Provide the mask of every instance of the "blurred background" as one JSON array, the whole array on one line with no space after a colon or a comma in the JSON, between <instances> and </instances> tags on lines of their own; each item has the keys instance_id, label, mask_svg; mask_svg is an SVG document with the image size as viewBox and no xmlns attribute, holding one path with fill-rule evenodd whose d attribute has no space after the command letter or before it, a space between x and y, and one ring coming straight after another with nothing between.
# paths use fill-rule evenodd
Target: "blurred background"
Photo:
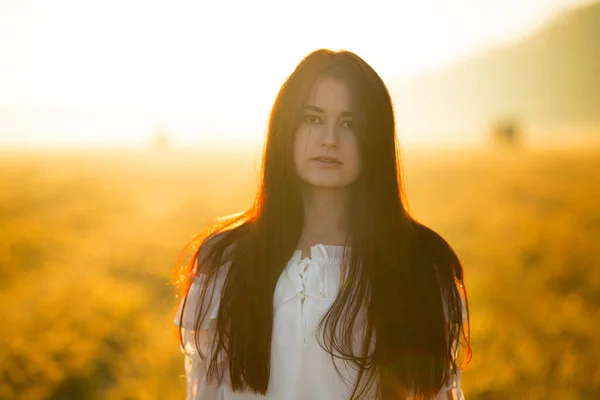
<instances>
[{"instance_id":1,"label":"blurred background","mask_svg":"<svg viewBox=\"0 0 600 400\"><path fill-rule=\"evenodd\" d=\"M280 85L305 54L322 47L355 51L378 71L390 89L395 106L409 206L416 218L440 233L455 248L464 265L470 306L473 361L463 373L462 384L467 399L600 399L600 141L600 2L579 0L331 1L150 1L0 0L0 361L0 399L184 399L183 363L173 319L177 301L171 281L178 251L213 218L240 211L252 200L257 184L268 113Z\"/></svg>"}]
</instances>

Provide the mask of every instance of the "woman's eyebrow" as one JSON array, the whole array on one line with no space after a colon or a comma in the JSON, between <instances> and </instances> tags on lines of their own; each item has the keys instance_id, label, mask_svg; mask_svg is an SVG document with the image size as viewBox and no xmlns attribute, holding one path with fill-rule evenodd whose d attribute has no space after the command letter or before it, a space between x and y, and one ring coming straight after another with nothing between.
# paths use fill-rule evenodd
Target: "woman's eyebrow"
<instances>
[{"instance_id":1,"label":"woman's eyebrow","mask_svg":"<svg viewBox=\"0 0 600 400\"><path fill-rule=\"evenodd\" d=\"M325 110L322 108L316 106L310 105L305 105L304 107L304 111L311 111L321 113L325 113ZM347 111L343 111L341 114L341 116L352 116L352 112Z\"/></svg>"}]
</instances>

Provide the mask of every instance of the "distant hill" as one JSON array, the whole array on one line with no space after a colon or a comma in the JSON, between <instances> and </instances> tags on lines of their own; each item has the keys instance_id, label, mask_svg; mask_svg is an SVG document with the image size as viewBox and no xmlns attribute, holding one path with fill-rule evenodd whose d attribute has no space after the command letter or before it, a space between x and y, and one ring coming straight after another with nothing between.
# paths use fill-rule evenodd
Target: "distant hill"
<instances>
[{"instance_id":1,"label":"distant hill","mask_svg":"<svg viewBox=\"0 0 600 400\"><path fill-rule=\"evenodd\" d=\"M396 82L389 86L395 101L399 129L416 137L420 134L434 134L437 139L447 139L457 134L463 134L465 141L486 134L493 121L504 118L515 118L522 121L524 128L542 138L555 132L593 132L600 137L600 1L564 13L556 17L547 25L529 37L506 47L492 49L439 72L429 74L412 80Z\"/></svg>"}]
</instances>

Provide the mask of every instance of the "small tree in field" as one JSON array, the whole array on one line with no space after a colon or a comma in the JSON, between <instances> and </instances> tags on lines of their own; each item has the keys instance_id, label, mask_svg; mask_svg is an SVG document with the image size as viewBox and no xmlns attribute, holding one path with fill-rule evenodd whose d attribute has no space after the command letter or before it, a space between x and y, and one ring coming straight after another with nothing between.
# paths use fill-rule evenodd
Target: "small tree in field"
<instances>
[{"instance_id":1,"label":"small tree in field","mask_svg":"<svg viewBox=\"0 0 600 400\"><path fill-rule=\"evenodd\" d=\"M150 138L150 147L155 150L162 151L168 150L171 146L170 135L166 129L162 128L157 130Z\"/></svg>"},{"instance_id":2,"label":"small tree in field","mask_svg":"<svg viewBox=\"0 0 600 400\"><path fill-rule=\"evenodd\" d=\"M512 148L517 147L521 139L522 131L517 120L510 118L506 118L495 122L492 127L491 136L492 141L495 145Z\"/></svg>"}]
</instances>

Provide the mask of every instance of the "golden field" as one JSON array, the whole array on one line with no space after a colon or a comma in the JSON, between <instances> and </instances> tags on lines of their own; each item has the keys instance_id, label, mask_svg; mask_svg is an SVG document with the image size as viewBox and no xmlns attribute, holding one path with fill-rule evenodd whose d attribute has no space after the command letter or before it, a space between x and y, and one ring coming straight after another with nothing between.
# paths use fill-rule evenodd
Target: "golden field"
<instances>
[{"instance_id":1,"label":"golden field","mask_svg":"<svg viewBox=\"0 0 600 400\"><path fill-rule=\"evenodd\" d=\"M207 151L122 151L106 152L0 152L0 365L0 399L184 399L183 360L172 321L177 301L171 284L176 257L185 243L214 217L239 211L252 200L261 163L258 155L240 152L223 154ZM415 217L440 233L453 245L464 265L469 297L473 359L461 378L467 399L600 399L600 169L600 151L404 150L404 175L410 208Z\"/></svg>"}]
</instances>

